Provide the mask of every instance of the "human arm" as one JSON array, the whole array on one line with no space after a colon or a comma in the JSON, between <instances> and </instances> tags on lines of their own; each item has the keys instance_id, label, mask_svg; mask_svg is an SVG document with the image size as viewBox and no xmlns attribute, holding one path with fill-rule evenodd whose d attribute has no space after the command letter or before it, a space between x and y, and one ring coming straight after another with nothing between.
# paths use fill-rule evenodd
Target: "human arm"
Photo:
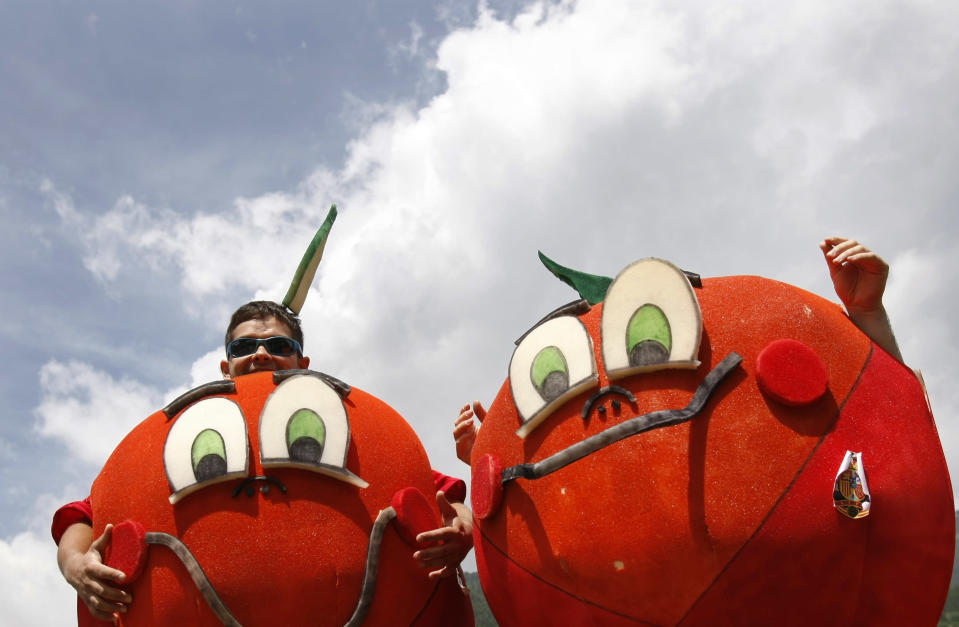
<instances>
[{"instance_id":1,"label":"human arm","mask_svg":"<svg viewBox=\"0 0 959 627\"><path fill-rule=\"evenodd\" d=\"M836 293L842 301L852 322L878 345L899 361L903 360L892 330L882 299L890 267L881 257L857 241L839 237L828 237L819 244L825 257Z\"/></svg>"},{"instance_id":2,"label":"human arm","mask_svg":"<svg viewBox=\"0 0 959 627\"><path fill-rule=\"evenodd\" d=\"M114 612L126 612L127 606L132 600L132 596L127 592L111 584L124 582L125 576L121 571L106 566L102 560L102 552L109 544L113 526L108 524L100 537L94 540L92 527L88 523L79 522L71 525L64 531L59 543L57 558L60 569L67 582L76 589L79 597L86 605L93 617L101 620L112 621Z\"/></svg>"},{"instance_id":3,"label":"human arm","mask_svg":"<svg viewBox=\"0 0 959 627\"><path fill-rule=\"evenodd\" d=\"M433 579L455 575L457 567L473 547L473 519L471 511L462 503L448 501L442 491L437 491L436 498L443 520L444 527L421 533L416 538L418 543L431 545L415 552L414 556L421 568L430 569L429 577Z\"/></svg>"},{"instance_id":4,"label":"human arm","mask_svg":"<svg viewBox=\"0 0 959 627\"><path fill-rule=\"evenodd\" d=\"M466 464L470 464L471 452L482 421L486 415L486 411L480 401L474 401L471 408L470 403L463 407L455 422L453 434L456 445L457 457Z\"/></svg>"}]
</instances>

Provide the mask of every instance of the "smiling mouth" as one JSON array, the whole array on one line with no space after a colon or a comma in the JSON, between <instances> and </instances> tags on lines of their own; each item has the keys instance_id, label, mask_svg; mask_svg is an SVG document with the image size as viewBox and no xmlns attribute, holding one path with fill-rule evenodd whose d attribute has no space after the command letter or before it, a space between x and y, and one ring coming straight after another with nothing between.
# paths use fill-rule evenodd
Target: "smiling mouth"
<instances>
[{"instance_id":1,"label":"smiling mouth","mask_svg":"<svg viewBox=\"0 0 959 627\"><path fill-rule=\"evenodd\" d=\"M145 543L165 546L172 551L184 567L212 611L223 624L230 627L241 627L240 623L232 614L224 601L222 600L197 559L184 542L175 536L164 532L146 532ZM376 584L379 562L380 547L387 526L397 515L393 507L387 507L379 512L370 532L365 572L360 595L353 614L345 627L355 627L362 623L371 606Z\"/></svg>"},{"instance_id":2,"label":"smiling mouth","mask_svg":"<svg viewBox=\"0 0 959 627\"><path fill-rule=\"evenodd\" d=\"M711 370L697 388L689 403L685 408L660 410L642 415L608 428L601 432L566 448L538 462L521 464L507 468L502 471L501 480L503 485L518 478L537 479L544 477L576 461L625 438L654 429L675 425L688 421L697 416L721 381L725 379L742 361L742 355L732 352ZM595 397L589 401L584 409L584 418L593 403Z\"/></svg>"}]
</instances>

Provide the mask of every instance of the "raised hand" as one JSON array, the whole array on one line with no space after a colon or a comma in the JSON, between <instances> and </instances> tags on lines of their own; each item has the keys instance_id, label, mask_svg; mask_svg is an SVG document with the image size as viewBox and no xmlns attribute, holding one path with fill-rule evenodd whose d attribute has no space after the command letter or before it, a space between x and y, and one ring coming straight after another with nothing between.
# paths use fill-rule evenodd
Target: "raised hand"
<instances>
[{"instance_id":1,"label":"raised hand","mask_svg":"<svg viewBox=\"0 0 959 627\"><path fill-rule=\"evenodd\" d=\"M456 444L457 457L466 464L470 464L471 452L482 421L486 415L486 410L479 401L473 401L472 406L468 404L462 408L455 422L453 434Z\"/></svg>"}]
</instances>

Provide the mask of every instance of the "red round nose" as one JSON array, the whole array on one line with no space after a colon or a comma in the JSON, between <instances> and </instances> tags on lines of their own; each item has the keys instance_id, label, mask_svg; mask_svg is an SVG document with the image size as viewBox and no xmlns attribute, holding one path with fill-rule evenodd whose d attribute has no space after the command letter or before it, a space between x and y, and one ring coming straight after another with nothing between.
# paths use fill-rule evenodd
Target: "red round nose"
<instances>
[{"instance_id":1,"label":"red round nose","mask_svg":"<svg viewBox=\"0 0 959 627\"><path fill-rule=\"evenodd\" d=\"M110 544L107 548L104 563L109 566L125 573L126 577L125 584L132 584L142 572L146 562L148 547L145 540L146 535L145 528L138 522L131 520L126 520L113 527Z\"/></svg>"},{"instance_id":2,"label":"red round nose","mask_svg":"<svg viewBox=\"0 0 959 627\"><path fill-rule=\"evenodd\" d=\"M758 384L763 393L784 404L794 406L808 405L821 397L826 391L828 384L828 369L813 349L801 342L791 339L779 339L770 343L759 353L756 363L756 376Z\"/></svg>"},{"instance_id":3,"label":"red round nose","mask_svg":"<svg viewBox=\"0 0 959 627\"><path fill-rule=\"evenodd\" d=\"M398 491L393 495L391 504L396 514L395 524L398 533L405 542L413 547L419 547L416 537L421 533L435 529L440 526L430 502L422 492L413 487L407 487Z\"/></svg>"},{"instance_id":4,"label":"red round nose","mask_svg":"<svg viewBox=\"0 0 959 627\"><path fill-rule=\"evenodd\" d=\"M502 475L503 468L499 458L494 455L487 453L479 458L473 468L471 485L472 501L474 515L481 519L485 519L495 514L501 503L503 494Z\"/></svg>"}]
</instances>

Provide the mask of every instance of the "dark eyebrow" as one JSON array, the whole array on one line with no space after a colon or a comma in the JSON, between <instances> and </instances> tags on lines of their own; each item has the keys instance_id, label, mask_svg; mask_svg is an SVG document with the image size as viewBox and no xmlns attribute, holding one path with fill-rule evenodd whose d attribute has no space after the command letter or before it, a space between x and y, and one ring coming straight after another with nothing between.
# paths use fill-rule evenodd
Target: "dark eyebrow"
<instances>
[{"instance_id":1,"label":"dark eyebrow","mask_svg":"<svg viewBox=\"0 0 959 627\"><path fill-rule=\"evenodd\" d=\"M199 386L186 392L175 399L162 409L168 420L170 420L187 406L192 404L208 396L223 394L236 394L236 385L234 380L225 379L210 382Z\"/></svg>"},{"instance_id":2,"label":"dark eyebrow","mask_svg":"<svg viewBox=\"0 0 959 627\"><path fill-rule=\"evenodd\" d=\"M697 273L685 270L681 270L686 277L694 288L703 288L701 276Z\"/></svg>"},{"instance_id":3,"label":"dark eyebrow","mask_svg":"<svg viewBox=\"0 0 959 627\"><path fill-rule=\"evenodd\" d=\"M273 375L273 383L277 385L288 378L299 375L316 377L322 380L328 385L344 400L351 392L351 387L347 384L331 376L324 373L307 369L291 369L289 370L275 371Z\"/></svg>"},{"instance_id":4,"label":"dark eyebrow","mask_svg":"<svg viewBox=\"0 0 959 627\"><path fill-rule=\"evenodd\" d=\"M552 311L538 321L518 338L514 343L517 347L525 337L536 328L547 321L555 318L567 315L572 315L576 316L584 314L590 310L590 306L586 299L579 299L563 305Z\"/></svg>"}]
</instances>

